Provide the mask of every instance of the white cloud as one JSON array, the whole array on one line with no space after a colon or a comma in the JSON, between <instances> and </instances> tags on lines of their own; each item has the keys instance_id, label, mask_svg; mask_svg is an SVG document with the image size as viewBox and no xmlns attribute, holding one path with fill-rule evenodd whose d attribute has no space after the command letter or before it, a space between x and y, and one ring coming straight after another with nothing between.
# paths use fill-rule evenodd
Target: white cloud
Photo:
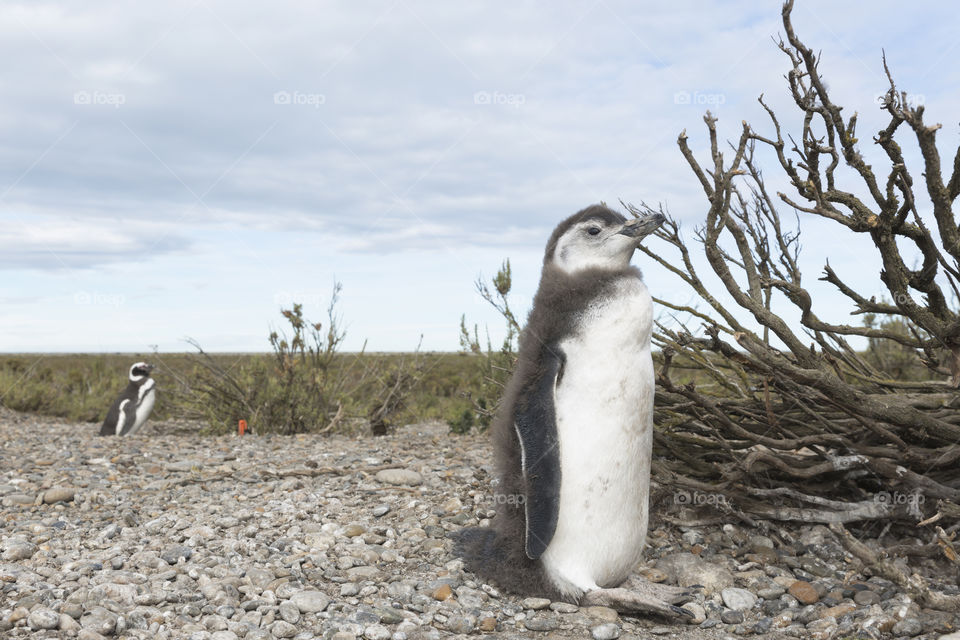
<instances>
[{"instance_id":1,"label":"white cloud","mask_svg":"<svg viewBox=\"0 0 960 640\"><path fill-rule=\"evenodd\" d=\"M0 84L7 88L0 116L0 268L19 272L82 267L106 283L104 291L128 290L114 270L121 267L160 289L189 272L184 260L206 265L183 291L216 289L236 278L235 252L250 256L263 272L298 268L297 273L271 273L287 290L314 291L316 283L352 264L346 285L374 301L383 282L374 275L378 268L429 276L429 264L414 264L413 256L426 254L441 265L451 253L473 257L454 261L447 274L467 291L480 268L490 271L508 254L533 272L516 275L531 294L543 243L555 222L595 200L663 201L692 228L705 210L705 197L676 148L676 135L685 127L700 158L707 142L701 116L707 106L719 114L722 137L737 137L741 119L771 129L756 99L761 92L781 115L785 132L799 129L783 80L788 62L770 38L781 31L778 8L750 3L651 2L434 4L405 0L365 4L241 3L221 1L169 3L161 14L138 4L34 2L0 5L0 56L20 62L0 68ZM943 121L944 158L958 136L950 118L960 103L958 72L947 53L955 44L950 8L931 2L908 14L890 0L864 8L823 1L799 3L794 18L800 35L824 56L822 66L838 101L860 111L863 150L880 166L883 160L868 141L884 121L871 99L884 90L880 46L903 86L925 95L929 119ZM447 291L419 302L422 313L403 310L398 326L458 319L464 300ZM183 294L175 301L199 325L210 321L208 296ZM252 277L237 293L268 301L281 285ZM261 347L255 326L275 310L265 302L247 331L251 348ZM84 333L92 345L110 318L97 318ZM314 250L288 250L291 233ZM9 296L29 311L29 291ZM455 331L433 343L456 348ZM355 314L376 313L373 302L356 305ZM382 348L412 348L393 337ZM0 348L20 349L24 335ZM290 94L289 103L274 100L278 91ZM805 246L827 242L809 235ZM41 273L37 286L53 286Z\"/></svg>"}]
</instances>

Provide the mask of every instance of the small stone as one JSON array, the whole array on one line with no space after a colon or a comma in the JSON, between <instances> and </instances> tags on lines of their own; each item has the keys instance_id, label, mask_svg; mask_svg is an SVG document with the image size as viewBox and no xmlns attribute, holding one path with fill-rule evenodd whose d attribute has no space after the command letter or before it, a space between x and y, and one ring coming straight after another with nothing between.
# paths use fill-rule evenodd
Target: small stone
<instances>
[{"instance_id":1,"label":"small stone","mask_svg":"<svg viewBox=\"0 0 960 640\"><path fill-rule=\"evenodd\" d=\"M301 618L299 609L293 602L288 601L280 604L279 607L279 614L283 620L292 624L297 624Z\"/></svg>"},{"instance_id":2,"label":"small stone","mask_svg":"<svg viewBox=\"0 0 960 640\"><path fill-rule=\"evenodd\" d=\"M113 635L117 626L117 615L102 607L98 606L87 611L80 619L80 623L83 628L104 635Z\"/></svg>"},{"instance_id":3,"label":"small stone","mask_svg":"<svg viewBox=\"0 0 960 640\"><path fill-rule=\"evenodd\" d=\"M376 611L380 616L380 621L384 624L397 624L406 619L399 610L391 608L386 608L384 609L377 609Z\"/></svg>"},{"instance_id":4,"label":"small stone","mask_svg":"<svg viewBox=\"0 0 960 640\"><path fill-rule=\"evenodd\" d=\"M849 603L844 603L824 609L822 612L822 617L830 616L836 618L838 618L846 614L851 613L856 610L856 606Z\"/></svg>"},{"instance_id":5,"label":"small stone","mask_svg":"<svg viewBox=\"0 0 960 640\"><path fill-rule=\"evenodd\" d=\"M43 497L43 502L47 504L53 504L59 502L69 502L74 500L76 489L65 487L53 487L44 492Z\"/></svg>"},{"instance_id":6,"label":"small stone","mask_svg":"<svg viewBox=\"0 0 960 640\"><path fill-rule=\"evenodd\" d=\"M235 632L228 630L215 631L217 632L212 633L210 640L238 640L238 636Z\"/></svg>"},{"instance_id":7,"label":"small stone","mask_svg":"<svg viewBox=\"0 0 960 640\"><path fill-rule=\"evenodd\" d=\"M39 607L29 614L28 619L28 625L33 630L51 630L59 627L60 619L60 615L49 608Z\"/></svg>"},{"instance_id":8,"label":"small stone","mask_svg":"<svg viewBox=\"0 0 960 640\"><path fill-rule=\"evenodd\" d=\"M431 597L439 601L443 601L449 599L452 595L452 589L449 584L442 584L431 592Z\"/></svg>"},{"instance_id":9,"label":"small stone","mask_svg":"<svg viewBox=\"0 0 960 640\"><path fill-rule=\"evenodd\" d=\"M106 636L105 636L90 629L84 628L79 630L77 634L77 640L106 640Z\"/></svg>"},{"instance_id":10,"label":"small stone","mask_svg":"<svg viewBox=\"0 0 960 640\"><path fill-rule=\"evenodd\" d=\"M688 623L693 624L701 624L706 618L706 612L703 606L695 602L689 602L681 605L681 608L691 613L693 617L688 620Z\"/></svg>"},{"instance_id":11,"label":"small stone","mask_svg":"<svg viewBox=\"0 0 960 640\"><path fill-rule=\"evenodd\" d=\"M721 591L721 597L725 605L730 609L737 611L746 611L751 609L757 602L757 597L748 590L740 588L726 588Z\"/></svg>"},{"instance_id":12,"label":"small stone","mask_svg":"<svg viewBox=\"0 0 960 640\"><path fill-rule=\"evenodd\" d=\"M364 630L363 637L368 640L390 640L391 636L391 632L384 626L379 624L374 624L369 626Z\"/></svg>"},{"instance_id":13,"label":"small stone","mask_svg":"<svg viewBox=\"0 0 960 640\"><path fill-rule=\"evenodd\" d=\"M639 571L639 574L649 582L660 583L664 582L667 578L666 573L654 567L648 567Z\"/></svg>"},{"instance_id":14,"label":"small stone","mask_svg":"<svg viewBox=\"0 0 960 640\"><path fill-rule=\"evenodd\" d=\"M455 615L449 617L444 625L445 629L453 633L460 634L470 634L475 628L476 624L472 616L465 616Z\"/></svg>"},{"instance_id":15,"label":"small stone","mask_svg":"<svg viewBox=\"0 0 960 640\"><path fill-rule=\"evenodd\" d=\"M856 592L853 598L855 603L862 606L868 606L880 603L880 597L876 592L868 590L861 590Z\"/></svg>"},{"instance_id":16,"label":"small stone","mask_svg":"<svg viewBox=\"0 0 960 640\"><path fill-rule=\"evenodd\" d=\"M330 598L325 594L319 591L313 590L297 592L290 598L289 602L298 608L300 613L316 613L324 610L330 604Z\"/></svg>"},{"instance_id":17,"label":"small stone","mask_svg":"<svg viewBox=\"0 0 960 640\"><path fill-rule=\"evenodd\" d=\"M497 620L494 616L489 616L480 619L478 626L480 630L487 633L492 632L496 630Z\"/></svg>"},{"instance_id":18,"label":"small stone","mask_svg":"<svg viewBox=\"0 0 960 640\"><path fill-rule=\"evenodd\" d=\"M552 610L558 613L563 614L568 614L577 612L580 608L578 606L571 603L563 602L552 602L549 607Z\"/></svg>"},{"instance_id":19,"label":"small stone","mask_svg":"<svg viewBox=\"0 0 960 640\"><path fill-rule=\"evenodd\" d=\"M720 617L721 621L726 624L741 624L744 620L744 613L740 610L725 609L727 610L722 611Z\"/></svg>"},{"instance_id":20,"label":"small stone","mask_svg":"<svg viewBox=\"0 0 960 640\"><path fill-rule=\"evenodd\" d=\"M620 637L621 629L618 624L610 623L606 623L593 627L591 630L591 635L594 640L614 640Z\"/></svg>"},{"instance_id":21,"label":"small stone","mask_svg":"<svg viewBox=\"0 0 960 640\"><path fill-rule=\"evenodd\" d=\"M772 628L773 624L773 619L770 617L764 617L755 623L751 631L755 634L765 634Z\"/></svg>"},{"instance_id":22,"label":"small stone","mask_svg":"<svg viewBox=\"0 0 960 640\"><path fill-rule=\"evenodd\" d=\"M704 594L708 596L718 593L723 589L734 585L734 577L730 570L725 567L706 561L691 553L681 552L668 555L658 560L655 567L665 573L667 577L667 582L686 587L696 585L703 587Z\"/></svg>"},{"instance_id":23,"label":"small stone","mask_svg":"<svg viewBox=\"0 0 960 640\"><path fill-rule=\"evenodd\" d=\"M270 627L270 632L274 637L281 638L293 638L297 633L297 628L293 625L285 621L281 620L273 623Z\"/></svg>"},{"instance_id":24,"label":"small stone","mask_svg":"<svg viewBox=\"0 0 960 640\"><path fill-rule=\"evenodd\" d=\"M529 630L534 631L551 631L556 630L559 626L559 621L556 615L552 614L539 614L523 621L524 627Z\"/></svg>"},{"instance_id":25,"label":"small stone","mask_svg":"<svg viewBox=\"0 0 960 640\"><path fill-rule=\"evenodd\" d=\"M394 485L408 485L412 486L422 484L423 480L421 475L416 471L404 469L388 469L379 471L376 475L376 480L382 483Z\"/></svg>"},{"instance_id":26,"label":"small stone","mask_svg":"<svg viewBox=\"0 0 960 640\"><path fill-rule=\"evenodd\" d=\"M526 598L521 602L521 606L526 609L539 610L544 609L550 606L551 600L544 598L529 597L531 598Z\"/></svg>"},{"instance_id":27,"label":"small stone","mask_svg":"<svg viewBox=\"0 0 960 640\"><path fill-rule=\"evenodd\" d=\"M808 582L801 580L797 580L789 586L788 593L795 598L802 604L814 604L819 600L819 596L815 588Z\"/></svg>"},{"instance_id":28,"label":"small stone","mask_svg":"<svg viewBox=\"0 0 960 640\"><path fill-rule=\"evenodd\" d=\"M601 606L592 606L581 609L588 617L606 622L616 622L618 619L618 614L614 609Z\"/></svg>"},{"instance_id":29,"label":"small stone","mask_svg":"<svg viewBox=\"0 0 960 640\"><path fill-rule=\"evenodd\" d=\"M368 579L374 579L378 577L380 573L376 567L372 566L360 566L358 567L353 567L347 570L346 574L349 580L354 581L360 581Z\"/></svg>"},{"instance_id":30,"label":"small stone","mask_svg":"<svg viewBox=\"0 0 960 640\"><path fill-rule=\"evenodd\" d=\"M175 545L165 548L159 557L166 562L171 565L175 565L181 558L186 561L189 560L193 552L191 548L183 545Z\"/></svg>"},{"instance_id":31,"label":"small stone","mask_svg":"<svg viewBox=\"0 0 960 640\"><path fill-rule=\"evenodd\" d=\"M918 635L924 630L921 622L918 618L912 617L908 617L896 623L893 627L892 631L895 636L906 636L913 637Z\"/></svg>"},{"instance_id":32,"label":"small stone","mask_svg":"<svg viewBox=\"0 0 960 640\"><path fill-rule=\"evenodd\" d=\"M391 509L390 505L382 504L384 505L379 505L373 508L372 513L375 517L381 517L389 513Z\"/></svg>"},{"instance_id":33,"label":"small stone","mask_svg":"<svg viewBox=\"0 0 960 640\"><path fill-rule=\"evenodd\" d=\"M72 617L64 613L59 613L59 619L58 630L66 632L78 632L81 628L80 624Z\"/></svg>"},{"instance_id":34,"label":"small stone","mask_svg":"<svg viewBox=\"0 0 960 640\"><path fill-rule=\"evenodd\" d=\"M771 585L757 590L757 594L760 598L764 598L766 600L773 600L778 598L786 592L786 589L782 586L775 583Z\"/></svg>"},{"instance_id":35,"label":"small stone","mask_svg":"<svg viewBox=\"0 0 960 640\"><path fill-rule=\"evenodd\" d=\"M37 550L36 545L20 539L12 539L4 542L4 549L0 557L4 560L14 562L31 558Z\"/></svg>"}]
</instances>

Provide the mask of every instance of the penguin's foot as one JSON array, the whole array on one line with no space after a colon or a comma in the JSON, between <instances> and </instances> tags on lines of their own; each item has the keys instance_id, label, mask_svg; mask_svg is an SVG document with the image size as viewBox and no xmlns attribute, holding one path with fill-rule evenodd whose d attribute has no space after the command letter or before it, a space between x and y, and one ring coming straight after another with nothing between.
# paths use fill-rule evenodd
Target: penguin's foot
<instances>
[{"instance_id":1,"label":"penguin's foot","mask_svg":"<svg viewBox=\"0 0 960 640\"><path fill-rule=\"evenodd\" d=\"M617 588L597 589L586 592L581 599L580 606L605 606L626 614L655 614L667 617L693 617L692 613L676 605L676 603L690 600L693 595L688 589L639 580L631 580L630 588Z\"/></svg>"}]
</instances>

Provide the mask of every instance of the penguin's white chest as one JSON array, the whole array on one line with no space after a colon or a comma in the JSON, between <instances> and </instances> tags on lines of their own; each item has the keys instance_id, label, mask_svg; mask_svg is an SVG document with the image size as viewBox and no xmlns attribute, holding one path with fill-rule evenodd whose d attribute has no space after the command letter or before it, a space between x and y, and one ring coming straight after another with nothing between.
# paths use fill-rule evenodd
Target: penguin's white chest
<instances>
[{"instance_id":1,"label":"penguin's white chest","mask_svg":"<svg viewBox=\"0 0 960 640\"><path fill-rule=\"evenodd\" d=\"M639 561L647 530L654 388L654 374L651 356L652 300L642 280L632 278L621 281L615 294L590 306L572 336L559 345L566 357L563 376L556 390L556 419L560 446L561 486L557 529L541 561L560 590L574 597L589 589L620 585Z\"/></svg>"},{"instance_id":2,"label":"penguin's white chest","mask_svg":"<svg viewBox=\"0 0 960 640\"><path fill-rule=\"evenodd\" d=\"M140 387L137 406L135 412L135 418L133 426L126 435L132 435L138 431L146 421L150 415L155 402L155 380L149 379Z\"/></svg>"}]
</instances>

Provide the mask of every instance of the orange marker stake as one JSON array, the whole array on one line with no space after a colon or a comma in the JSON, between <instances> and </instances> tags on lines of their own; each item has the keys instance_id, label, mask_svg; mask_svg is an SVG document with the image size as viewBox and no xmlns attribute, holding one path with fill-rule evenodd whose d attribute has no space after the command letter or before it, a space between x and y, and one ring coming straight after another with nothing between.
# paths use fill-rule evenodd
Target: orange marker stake
<instances>
[{"instance_id":1,"label":"orange marker stake","mask_svg":"<svg viewBox=\"0 0 960 640\"><path fill-rule=\"evenodd\" d=\"M246 420L240 419L238 425L238 432L239 436L243 436L245 433L247 427L247 423Z\"/></svg>"}]
</instances>

